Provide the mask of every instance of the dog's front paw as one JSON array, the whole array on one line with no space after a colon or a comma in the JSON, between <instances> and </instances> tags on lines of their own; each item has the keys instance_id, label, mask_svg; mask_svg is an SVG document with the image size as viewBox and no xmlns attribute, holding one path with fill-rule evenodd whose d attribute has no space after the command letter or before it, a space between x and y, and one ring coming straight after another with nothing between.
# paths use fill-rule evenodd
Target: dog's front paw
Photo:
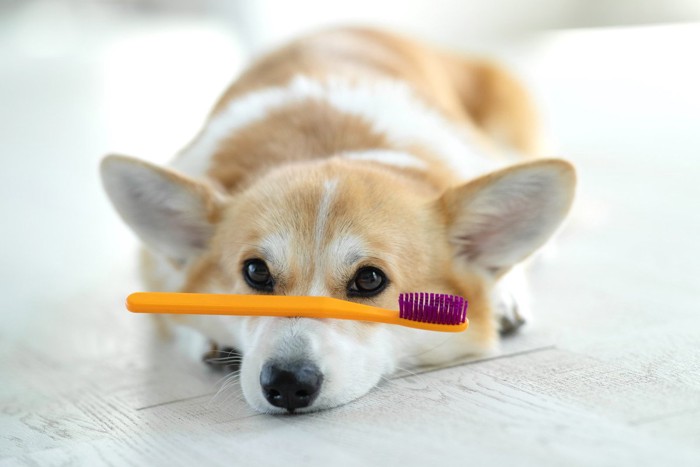
<instances>
[{"instance_id":1,"label":"dog's front paw","mask_svg":"<svg viewBox=\"0 0 700 467\"><path fill-rule=\"evenodd\" d=\"M237 371L240 367L242 360L242 355L239 351L232 347L219 347L217 343L212 342L209 350L203 354L202 359L203 362L215 370L225 370L229 372Z\"/></svg>"},{"instance_id":2,"label":"dog's front paw","mask_svg":"<svg viewBox=\"0 0 700 467\"><path fill-rule=\"evenodd\" d=\"M501 335L507 335L512 334L517 331L525 324L531 321L530 298L524 268L521 266L517 266L501 279L494 292L494 311Z\"/></svg>"},{"instance_id":3,"label":"dog's front paw","mask_svg":"<svg viewBox=\"0 0 700 467\"><path fill-rule=\"evenodd\" d=\"M512 295L502 296L497 305L496 314L498 321L500 334L503 336L515 333L521 327L526 324L527 320L523 313L521 313L518 303Z\"/></svg>"}]
</instances>

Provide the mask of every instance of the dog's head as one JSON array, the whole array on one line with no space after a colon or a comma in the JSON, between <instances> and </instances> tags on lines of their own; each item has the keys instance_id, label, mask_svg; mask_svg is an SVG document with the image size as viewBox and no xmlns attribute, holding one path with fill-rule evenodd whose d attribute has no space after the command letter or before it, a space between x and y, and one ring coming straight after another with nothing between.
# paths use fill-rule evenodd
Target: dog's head
<instances>
[{"instance_id":1,"label":"dog's head","mask_svg":"<svg viewBox=\"0 0 700 467\"><path fill-rule=\"evenodd\" d=\"M429 352L448 337L429 332L363 322L298 318L200 317L190 322L224 344L235 345L244 355L240 382L249 405L264 412L305 411L337 406L365 394L398 365L443 360L492 343L496 336L489 290L498 278L544 243L562 221L572 201L575 174L568 163L557 160L542 160L511 167L443 191L416 181L415 174L399 174L378 164L363 164L338 158L287 166L273 170L229 194L170 170L126 157L110 156L101 164L104 185L118 212L151 251L152 274L163 275L160 287L185 291L244 294L324 295L397 310L399 292L424 291L464 295L469 301L470 331L449 337L454 345Z\"/></svg>"}]
</instances>

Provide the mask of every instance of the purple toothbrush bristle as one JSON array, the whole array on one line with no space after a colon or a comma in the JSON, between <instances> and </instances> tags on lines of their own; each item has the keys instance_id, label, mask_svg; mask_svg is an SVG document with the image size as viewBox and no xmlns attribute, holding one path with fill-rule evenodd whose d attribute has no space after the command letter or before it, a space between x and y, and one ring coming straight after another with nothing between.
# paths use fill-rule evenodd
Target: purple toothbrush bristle
<instances>
[{"instance_id":1,"label":"purple toothbrush bristle","mask_svg":"<svg viewBox=\"0 0 700 467\"><path fill-rule=\"evenodd\" d=\"M415 305L415 309L416 313L414 315L414 319L418 320L423 321L427 319L428 312L425 308L424 301L424 293L419 293L421 294L417 294L418 300Z\"/></svg>"},{"instance_id":2,"label":"purple toothbrush bristle","mask_svg":"<svg viewBox=\"0 0 700 467\"><path fill-rule=\"evenodd\" d=\"M457 325L465 323L468 304L467 300L462 297L448 294L430 293L402 293L399 297L399 317L405 319L420 322L435 324Z\"/></svg>"}]
</instances>

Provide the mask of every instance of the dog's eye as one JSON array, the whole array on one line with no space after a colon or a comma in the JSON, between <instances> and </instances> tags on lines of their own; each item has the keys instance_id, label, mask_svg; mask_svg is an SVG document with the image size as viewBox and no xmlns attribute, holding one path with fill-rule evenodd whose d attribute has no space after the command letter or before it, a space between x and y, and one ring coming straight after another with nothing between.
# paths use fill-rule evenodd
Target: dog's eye
<instances>
[{"instance_id":1,"label":"dog's eye","mask_svg":"<svg viewBox=\"0 0 700 467\"><path fill-rule=\"evenodd\" d=\"M385 274L380 269L373 267L364 267L359 269L350 283L348 289L348 294L352 296L370 297L379 294L386 286L388 282Z\"/></svg>"},{"instance_id":2,"label":"dog's eye","mask_svg":"<svg viewBox=\"0 0 700 467\"><path fill-rule=\"evenodd\" d=\"M267 292L271 292L273 289L273 281L269 270L265 262L259 259L253 259L245 261L243 269L243 276L249 286L256 290Z\"/></svg>"}]
</instances>

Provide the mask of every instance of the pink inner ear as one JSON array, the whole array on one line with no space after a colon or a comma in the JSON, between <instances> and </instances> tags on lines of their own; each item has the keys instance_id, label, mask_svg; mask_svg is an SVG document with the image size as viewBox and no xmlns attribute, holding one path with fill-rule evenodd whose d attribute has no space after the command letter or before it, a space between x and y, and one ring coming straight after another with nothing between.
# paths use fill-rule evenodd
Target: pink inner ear
<instances>
[{"instance_id":1,"label":"pink inner ear","mask_svg":"<svg viewBox=\"0 0 700 467\"><path fill-rule=\"evenodd\" d=\"M538 219L536 207L531 203L522 203L520 207L511 206L497 215L474 215L472 219L465 220L468 225L463 234L456 236L455 243L461 246L462 252L470 261L477 261L485 255L490 255L507 250L515 242L524 241L538 234L536 226Z\"/></svg>"},{"instance_id":2,"label":"pink inner ear","mask_svg":"<svg viewBox=\"0 0 700 467\"><path fill-rule=\"evenodd\" d=\"M109 162L104 171L105 185L112 201L121 216L147 246L173 259L180 259L196 254L204 248L211 234L212 226L207 219L207 193L205 189L197 190L198 186L192 181L163 169L136 161L116 158Z\"/></svg>"},{"instance_id":3,"label":"pink inner ear","mask_svg":"<svg viewBox=\"0 0 700 467\"><path fill-rule=\"evenodd\" d=\"M464 257L469 261L493 270L497 270L510 267L522 260L543 244L561 222L571 200L570 190L561 180L556 172L545 167L519 170L498 178L475 193L470 193L470 198L464 201L456 223L453 229L453 242L458 250L458 255Z\"/></svg>"}]
</instances>

